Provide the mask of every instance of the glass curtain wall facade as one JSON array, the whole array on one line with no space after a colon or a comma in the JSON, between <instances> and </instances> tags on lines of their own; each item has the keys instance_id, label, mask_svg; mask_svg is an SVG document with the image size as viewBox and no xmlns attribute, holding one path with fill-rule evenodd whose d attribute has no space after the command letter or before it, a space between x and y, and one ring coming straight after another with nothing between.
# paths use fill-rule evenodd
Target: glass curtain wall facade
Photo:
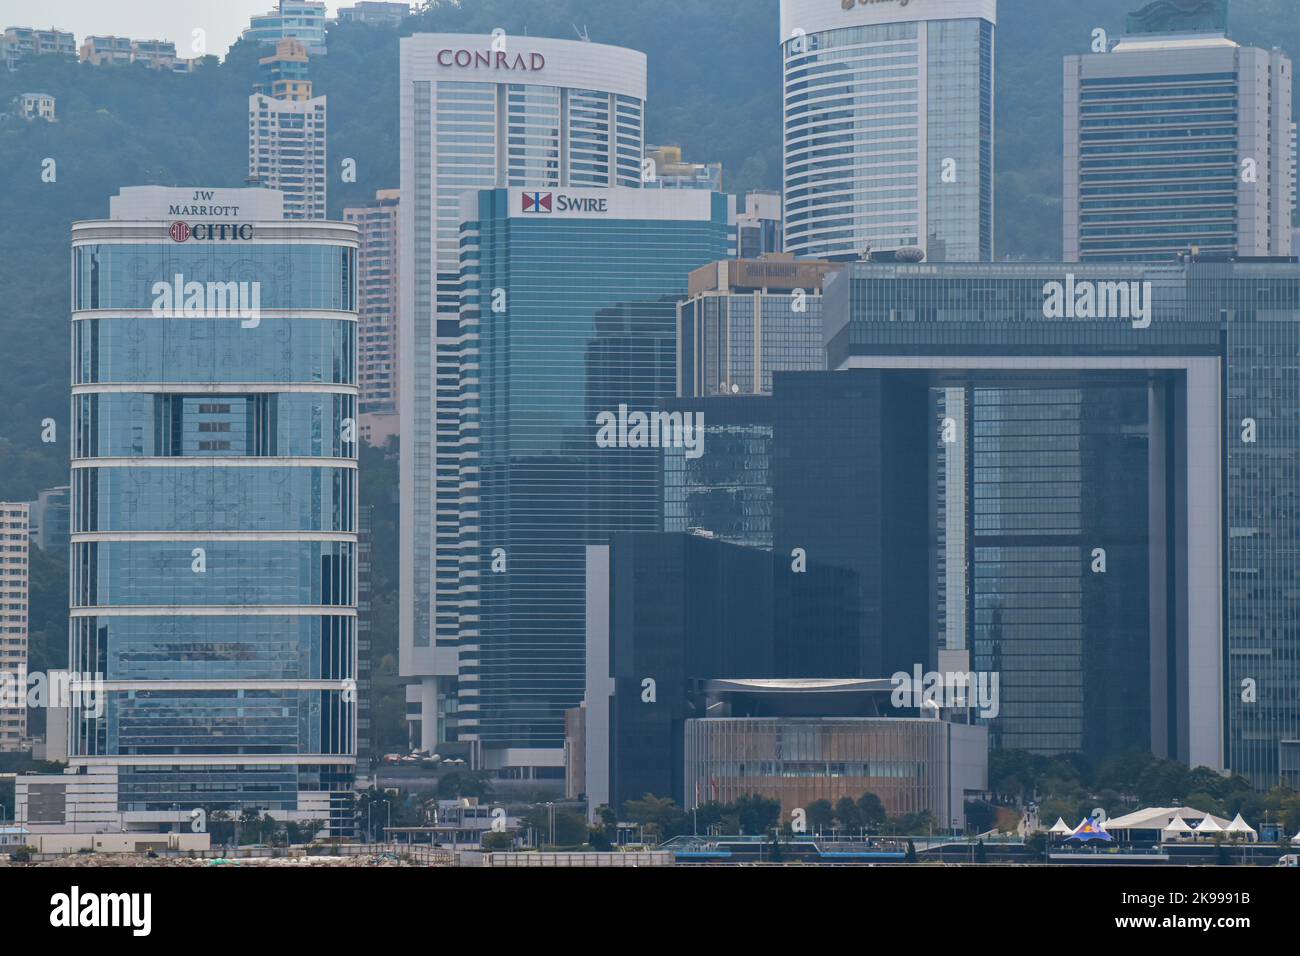
<instances>
[{"instance_id":1,"label":"glass curtain wall facade","mask_svg":"<svg viewBox=\"0 0 1300 956\"><path fill-rule=\"evenodd\" d=\"M1293 265L1219 265L1198 269L1189 276L1189 298L1208 311L1220 310L1227 320L1226 349L1229 367L1226 402L1227 544L1226 698L1229 766L1259 786L1272 786L1285 768L1284 755L1300 738L1300 709L1295 690L1300 684L1300 552L1293 544L1300 539L1300 510L1292 505L1300 494L1300 419L1295 415L1300 389L1295 370L1300 348L1300 267Z\"/></svg>"},{"instance_id":2,"label":"glass curtain wall facade","mask_svg":"<svg viewBox=\"0 0 1300 956\"><path fill-rule=\"evenodd\" d=\"M765 398L688 399L668 404L670 409L704 414L704 456L690 458L686 448L672 447L663 450L663 531L668 532L699 532L725 542L770 550L772 546L773 494L771 472L773 434L771 402Z\"/></svg>"},{"instance_id":3,"label":"glass curtain wall facade","mask_svg":"<svg viewBox=\"0 0 1300 956\"><path fill-rule=\"evenodd\" d=\"M464 519L461 503L461 414L476 392L476 375L461 379L462 367L472 372L477 359L460 326L460 199L466 190L514 186L535 188L641 186L647 63L643 53L600 44L520 36L508 38L504 51L489 35L419 34L401 39L401 147L400 338L401 504L404 516L401 541L400 666L403 676L420 679L412 691L419 730L412 744L431 750L447 740L475 741L475 701L457 699L458 657L477 646L477 621L461 615L459 527Z\"/></svg>"},{"instance_id":4,"label":"glass curtain wall facade","mask_svg":"<svg viewBox=\"0 0 1300 956\"><path fill-rule=\"evenodd\" d=\"M476 391L465 412L466 504L477 520L464 523L465 599L477 622L479 650L475 662L465 664L477 687L478 732L490 761L504 768L538 750L561 755L565 710L581 701L583 691L585 548L618 531L659 531L663 522L660 489L661 449L599 433L598 415L658 411L675 394L676 308L690 272L727 254L730 209L726 196L700 191L568 190L547 194L555 212L537 214L538 192L513 189L484 191L467 198L462 246L464 284L463 333L473 344ZM592 212L561 211L589 200L605 205Z\"/></svg>"},{"instance_id":5,"label":"glass curtain wall facade","mask_svg":"<svg viewBox=\"0 0 1300 956\"><path fill-rule=\"evenodd\" d=\"M769 551L740 547L690 534L618 534L609 536L609 668L606 676L612 686L612 698L588 700L588 719L601 720L605 715L590 716L593 705L609 711L609 806L618 807L649 792L683 802L683 721L701 712L693 694L696 684L720 674L744 678L766 678L774 675L772 557ZM654 706L643 701L643 681L647 676L655 680Z\"/></svg>"},{"instance_id":6,"label":"glass curtain wall facade","mask_svg":"<svg viewBox=\"0 0 1300 956\"><path fill-rule=\"evenodd\" d=\"M1300 610L1296 604L1300 559L1292 545L1300 530L1292 502L1300 490L1294 465L1300 446L1292 412L1297 393L1291 372L1300 344L1300 267L1293 261L1203 257L1166 265L1035 264L984 266L852 265L824 290L832 368L929 367L943 388L953 375L1005 389L1014 383L987 380L1013 373L1066 388L1083 369L1118 375L1125 368L1144 375L1147 393L1149 527L1152 545L1149 633L1152 744L1157 753L1242 774L1263 790L1278 783L1289 741L1300 739L1300 710L1293 691L1300 679ZM1044 306L1060 285L1072 284L1082 301L1106 282L1148 298L1140 314L1049 319ZM1140 491L1122 486L1131 476L1115 463L1125 457L1100 444L1094 462L1115 494L1132 509ZM1140 441L1136 402L1097 432L1107 440ZM1080 407L1082 450L1087 451L1090 416L1087 399ZM1090 456L1083 453L1079 488L1084 505ZM1108 578L1115 575L1114 551L1108 549ZM1092 649L1084 645L1085 688ZM1123 521L1121 514L1102 510L1108 521Z\"/></svg>"},{"instance_id":7,"label":"glass curtain wall facade","mask_svg":"<svg viewBox=\"0 0 1300 956\"><path fill-rule=\"evenodd\" d=\"M972 441L943 447L943 454L962 455L973 480L962 518L973 531L968 561L972 598L971 659L975 671L1000 674L1001 710L990 726L992 746L1041 753L1080 751L1095 756L1131 750L1134 739L1144 742L1150 737L1148 625L1148 503L1147 386L1118 380L1109 383L1081 381L1077 387L975 386L968 391ZM939 509L947 515L949 501L939 498Z\"/></svg>"},{"instance_id":8,"label":"glass curtain wall facade","mask_svg":"<svg viewBox=\"0 0 1300 956\"><path fill-rule=\"evenodd\" d=\"M776 625L774 673L783 677L877 677L927 664L929 521L926 475L931 459L925 414L926 382L869 373L779 371L770 397L680 399L669 407L704 415L706 453L694 460L677 448L663 454L664 530L696 532L726 542L773 551Z\"/></svg>"},{"instance_id":9,"label":"glass curtain wall facade","mask_svg":"<svg viewBox=\"0 0 1300 956\"><path fill-rule=\"evenodd\" d=\"M169 222L144 223L80 222L74 229L72 524L70 669L109 681L103 718L73 709L72 764L117 766L119 809L159 815L199 807L232 813L255 807L286 819L320 819L339 833L349 829L355 745L357 482L356 229L339 223L253 222L248 242L179 242ZM260 288L261 315L229 315L208 305L171 318L159 314L158 290L177 278L200 284L244 283Z\"/></svg>"},{"instance_id":10,"label":"glass curtain wall facade","mask_svg":"<svg viewBox=\"0 0 1300 956\"><path fill-rule=\"evenodd\" d=\"M883 4L839 7L814 0L781 0L784 77L784 249L801 257L856 259L864 252L920 246L932 261L989 261L993 254L993 91L996 8L995 0L956 0L927 9Z\"/></svg>"},{"instance_id":11,"label":"glass curtain wall facade","mask_svg":"<svg viewBox=\"0 0 1300 956\"><path fill-rule=\"evenodd\" d=\"M825 369L825 349L822 341L820 296L809 292L797 308L790 294L753 292L730 295L707 295L690 299L681 306L681 338L682 354L681 385L684 394L717 395L771 395L773 371L798 370L817 371Z\"/></svg>"},{"instance_id":12,"label":"glass curtain wall facade","mask_svg":"<svg viewBox=\"0 0 1300 956\"><path fill-rule=\"evenodd\" d=\"M285 38L295 38L304 42L312 55L326 55L326 27L328 15L326 4L320 0L280 0L276 8L265 14L250 17L250 25L242 34L243 39L267 43L275 43Z\"/></svg>"},{"instance_id":13,"label":"glass curtain wall facade","mask_svg":"<svg viewBox=\"0 0 1300 956\"><path fill-rule=\"evenodd\" d=\"M842 266L818 260L795 260L791 254L776 253L757 259L739 259L712 264L690 276L690 296L679 305L678 334L678 394L684 397L771 395L774 371L822 371L827 367L822 332L821 288L826 276Z\"/></svg>"}]
</instances>

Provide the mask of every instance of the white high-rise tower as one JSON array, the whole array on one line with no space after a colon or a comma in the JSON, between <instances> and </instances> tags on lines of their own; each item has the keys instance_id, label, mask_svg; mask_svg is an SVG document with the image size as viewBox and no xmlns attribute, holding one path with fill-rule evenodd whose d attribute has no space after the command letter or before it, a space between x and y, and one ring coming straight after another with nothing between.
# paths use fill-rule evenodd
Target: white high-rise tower
<instances>
[{"instance_id":1,"label":"white high-rise tower","mask_svg":"<svg viewBox=\"0 0 1300 956\"><path fill-rule=\"evenodd\" d=\"M931 261L989 261L993 258L994 68L995 0L951 0L917 3L839 0L781 0L781 34L784 71L784 173L785 251L804 257L850 259L867 252L920 246Z\"/></svg>"},{"instance_id":2,"label":"white high-rise tower","mask_svg":"<svg viewBox=\"0 0 1300 956\"><path fill-rule=\"evenodd\" d=\"M462 336L459 320L460 292L459 251L460 199L466 190L511 186L535 188L641 186L647 73L644 53L590 42L499 35L421 34L401 39L401 102L400 341L401 503L400 672L419 681L408 686L408 710L415 745L432 750L448 738L471 742L477 739L476 660L478 633L472 599L462 600L461 533L475 529L478 510L474 467L460 465L473 460L476 422L462 420L462 407L470 407L477 388L475 335Z\"/></svg>"}]
</instances>

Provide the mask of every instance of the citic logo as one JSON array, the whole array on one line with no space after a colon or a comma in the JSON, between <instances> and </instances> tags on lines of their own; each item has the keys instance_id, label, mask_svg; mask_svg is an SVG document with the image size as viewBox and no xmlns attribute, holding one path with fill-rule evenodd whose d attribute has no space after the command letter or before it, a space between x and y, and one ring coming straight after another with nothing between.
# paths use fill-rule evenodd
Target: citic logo
<instances>
[{"instance_id":1,"label":"citic logo","mask_svg":"<svg viewBox=\"0 0 1300 956\"><path fill-rule=\"evenodd\" d=\"M522 209L523 213L546 214L552 213L554 205L552 193L535 192L522 194Z\"/></svg>"},{"instance_id":2,"label":"citic logo","mask_svg":"<svg viewBox=\"0 0 1300 956\"><path fill-rule=\"evenodd\" d=\"M192 238L197 241L247 241L253 239L254 229L253 224L219 223L199 223L191 227L187 222L178 221L173 223L169 229L169 234L173 242L182 243Z\"/></svg>"}]
</instances>

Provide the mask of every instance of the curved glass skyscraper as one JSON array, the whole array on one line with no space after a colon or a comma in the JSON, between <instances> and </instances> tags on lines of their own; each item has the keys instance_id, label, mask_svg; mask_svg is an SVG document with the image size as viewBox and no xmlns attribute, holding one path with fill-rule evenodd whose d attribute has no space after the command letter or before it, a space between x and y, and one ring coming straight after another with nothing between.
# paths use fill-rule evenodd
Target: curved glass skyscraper
<instances>
[{"instance_id":1,"label":"curved glass skyscraper","mask_svg":"<svg viewBox=\"0 0 1300 956\"><path fill-rule=\"evenodd\" d=\"M190 810L267 810L279 819L347 825L355 756L357 478L356 227L339 223L282 221L282 194L256 189L200 190L148 187L122 190L107 221L77 223L73 231L73 406L70 670L103 676L103 716L73 710L70 762L116 777L117 810L127 822L188 823Z\"/></svg>"},{"instance_id":2,"label":"curved glass skyscraper","mask_svg":"<svg viewBox=\"0 0 1300 956\"><path fill-rule=\"evenodd\" d=\"M781 0L784 77L784 155L785 249L801 257L853 259L865 252L919 245L932 261L989 261L993 254L993 69L996 0L953 0L915 4L861 0Z\"/></svg>"}]
</instances>

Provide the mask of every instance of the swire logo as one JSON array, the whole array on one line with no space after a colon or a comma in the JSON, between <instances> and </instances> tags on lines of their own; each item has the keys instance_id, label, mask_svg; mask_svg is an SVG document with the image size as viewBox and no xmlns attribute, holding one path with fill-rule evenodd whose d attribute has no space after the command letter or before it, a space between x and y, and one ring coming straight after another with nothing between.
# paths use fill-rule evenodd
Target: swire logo
<instances>
[{"instance_id":1,"label":"swire logo","mask_svg":"<svg viewBox=\"0 0 1300 956\"><path fill-rule=\"evenodd\" d=\"M534 192L534 193L523 193L523 213L548 214L553 213L553 193Z\"/></svg>"}]
</instances>

